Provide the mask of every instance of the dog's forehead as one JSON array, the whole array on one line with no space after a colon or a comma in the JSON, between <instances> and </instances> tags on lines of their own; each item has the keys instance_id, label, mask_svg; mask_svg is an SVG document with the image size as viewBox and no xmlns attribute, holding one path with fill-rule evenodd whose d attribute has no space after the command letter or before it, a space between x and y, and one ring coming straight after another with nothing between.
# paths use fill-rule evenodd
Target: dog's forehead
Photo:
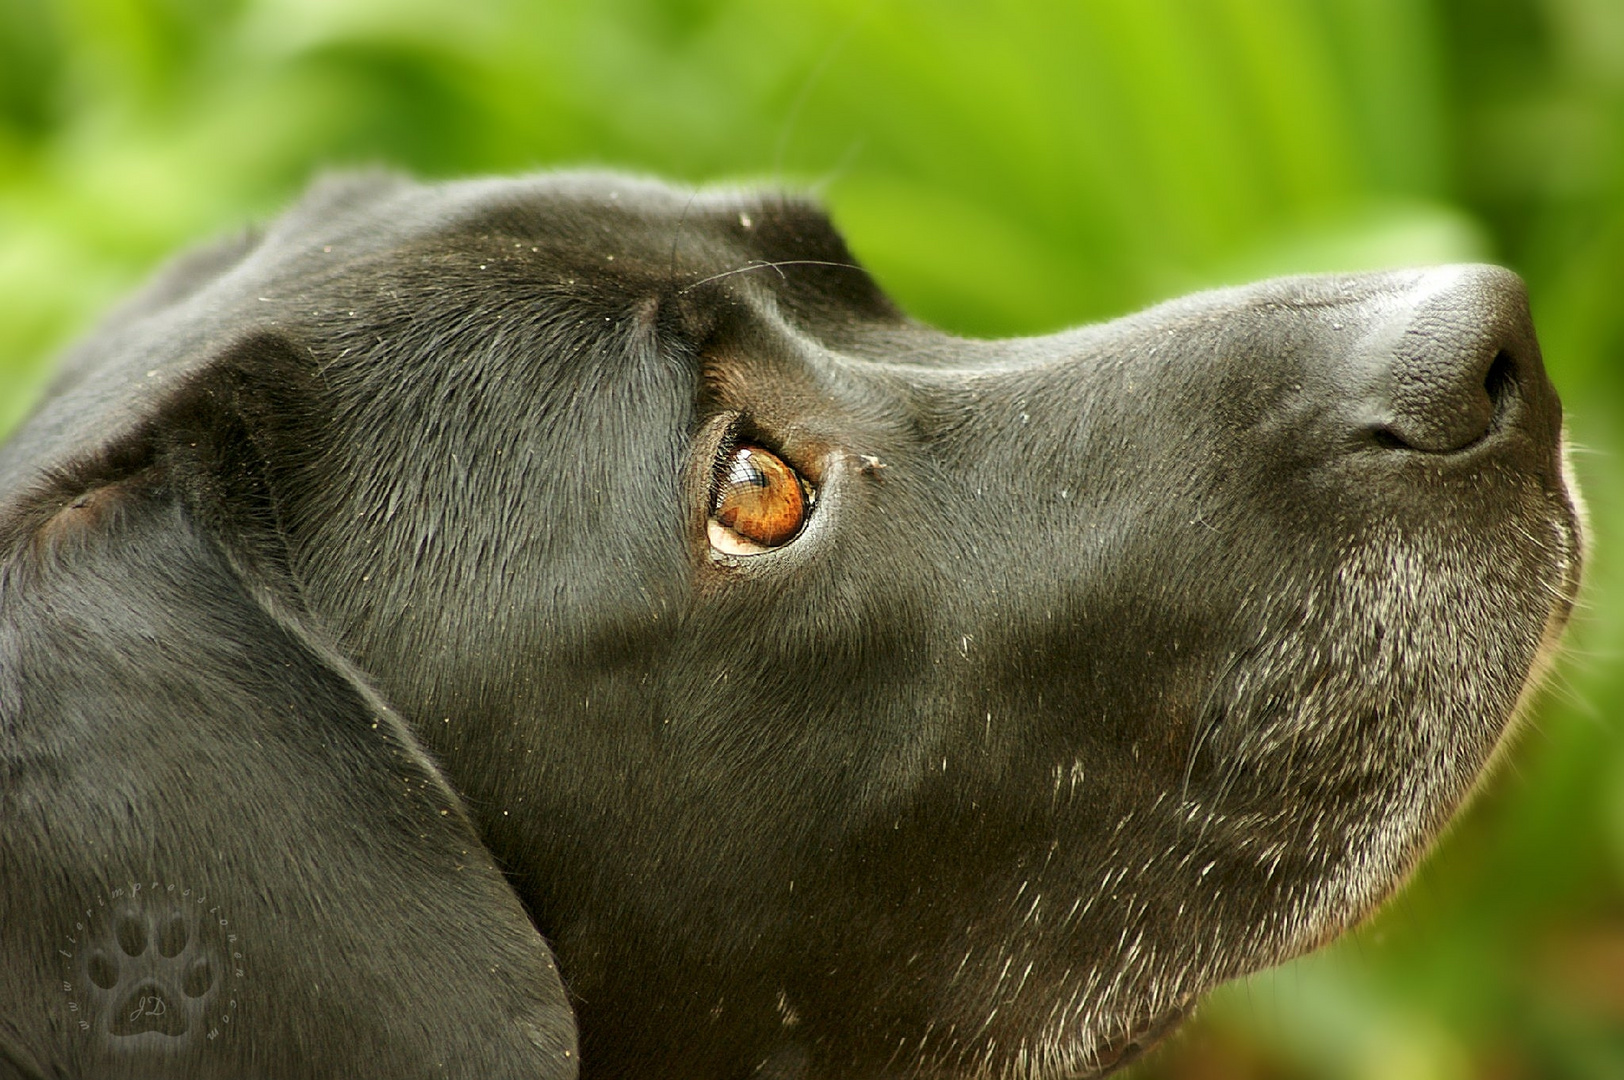
<instances>
[{"instance_id":1,"label":"dog's forehead","mask_svg":"<svg viewBox=\"0 0 1624 1080\"><path fill-rule=\"evenodd\" d=\"M456 293L497 307L512 284L580 283L597 299L638 304L657 297L673 310L716 312L719 292L736 299L772 291L783 310L811 325L900 319L898 312L854 259L826 214L810 200L736 189L687 190L615 174L585 172L424 185L387 172L342 174L317 182L300 202L263 230L181 257L66 357L41 414L0 452L0 493L20 490L71 462L96 456L140 429L183 386L194 384L225 356L260 336L304 340L314 317L365 298L410 304L416 295ZM499 253L519 277L473 276Z\"/></svg>"},{"instance_id":2,"label":"dog's forehead","mask_svg":"<svg viewBox=\"0 0 1624 1080\"><path fill-rule=\"evenodd\" d=\"M302 260L313 253L374 257L404 250L477 248L491 238L532 241L548 258L590 261L658 260L674 273L682 272L681 262L710 255L732 265L753 254L761 259L821 257L852 261L838 230L816 202L778 192L737 188L684 190L658 182L613 174L584 172L540 175L532 178L464 181L431 186L412 183L389 174L349 174L319 183L266 234L264 247L275 251L286 272L306 270Z\"/></svg>"},{"instance_id":3,"label":"dog's forehead","mask_svg":"<svg viewBox=\"0 0 1624 1080\"><path fill-rule=\"evenodd\" d=\"M652 181L606 173L565 173L513 180L477 180L425 187L378 176L341 177L318 187L266 235L263 274L313 299L346 304L357 295L404 281L420 292L456 285L470 298L499 298L503 286L565 286L578 297L645 304L656 297L664 314L693 325L710 325L723 309L749 307L769 296L793 321L836 334L853 324L902 323L904 317L856 259L826 212L813 200L770 190L739 188L683 189Z\"/></svg>"}]
</instances>

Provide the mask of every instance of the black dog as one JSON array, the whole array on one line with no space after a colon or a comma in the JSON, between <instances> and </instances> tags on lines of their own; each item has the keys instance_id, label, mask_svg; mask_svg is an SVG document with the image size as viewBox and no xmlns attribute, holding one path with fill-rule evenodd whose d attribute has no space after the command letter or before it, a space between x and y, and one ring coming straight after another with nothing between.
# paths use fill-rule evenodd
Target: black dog
<instances>
[{"instance_id":1,"label":"black dog","mask_svg":"<svg viewBox=\"0 0 1624 1080\"><path fill-rule=\"evenodd\" d=\"M1206 988L1322 944L1386 897L1475 782L1568 614L1578 579L1580 531L1562 460L1560 417L1514 276L1486 267L1283 281L1189 298L1101 327L1017 342L964 341L910 322L880 293L818 210L772 197L685 193L609 176L424 186L378 176L326 184L267 232L183 259L72 355L50 395L0 458L0 1070L26 1077L569 1077L1077 1077L1110 1071L1171 1027Z\"/></svg>"}]
</instances>

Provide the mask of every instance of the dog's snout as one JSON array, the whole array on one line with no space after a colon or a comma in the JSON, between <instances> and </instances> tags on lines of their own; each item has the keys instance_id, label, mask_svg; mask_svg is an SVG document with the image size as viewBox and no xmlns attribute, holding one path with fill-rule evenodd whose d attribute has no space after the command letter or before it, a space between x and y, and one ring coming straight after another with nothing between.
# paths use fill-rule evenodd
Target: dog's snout
<instances>
[{"instance_id":1,"label":"dog's snout","mask_svg":"<svg viewBox=\"0 0 1624 1080\"><path fill-rule=\"evenodd\" d=\"M1443 454L1454 453L1476 445L1498 427L1512 425L1543 412L1542 405L1551 398L1530 316L1525 288L1516 274L1494 266L1457 266L1425 271L1394 308L1384 312L1367 340L1358 364L1371 374L1374 412L1367 430L1380 446Z\"/></svg>"}]
</instances>

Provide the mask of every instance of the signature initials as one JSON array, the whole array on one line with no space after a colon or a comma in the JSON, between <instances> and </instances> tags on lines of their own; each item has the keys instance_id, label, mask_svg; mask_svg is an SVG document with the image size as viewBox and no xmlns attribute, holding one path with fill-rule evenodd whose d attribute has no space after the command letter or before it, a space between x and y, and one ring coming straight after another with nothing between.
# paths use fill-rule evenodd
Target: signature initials
<instances>
[{"instance_id":1,"label":"signature initials","mask_svg":"<svg viewBox=\"0 0 1624 1080\"><path fill-rule=\"evenodd\" d=\"M138 999L136 1007L129 1015L128 1019L132 1022L144 1016L153 1017L161 1017L167 1013L167 1004L161 996L155 995L143 995Z\"/></svg>"}]
</instances>

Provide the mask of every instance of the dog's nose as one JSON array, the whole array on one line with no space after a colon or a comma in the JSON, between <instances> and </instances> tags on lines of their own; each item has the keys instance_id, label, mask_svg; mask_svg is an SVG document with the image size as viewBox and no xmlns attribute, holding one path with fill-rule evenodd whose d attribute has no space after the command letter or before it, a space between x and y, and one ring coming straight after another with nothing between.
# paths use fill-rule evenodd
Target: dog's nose
<instances>
[{"instance_id":1,"label":"dog's nose","mask_svg":"<svg viewBox=\"0 0 1624 1080\"><path fill-rule=\"evenodd\" d=\"M1413 287L1396 294L1361 349L1369 383L1367 428L1381 445L1437 453L1454 453L1478 443L1501 422L1516 422L1515 412L1528 410L1550 394L1531 321L1525 287L1516 274L1498 267L1473 265L1443 267L1421 272Z\"/></svg>"}]
</instances>

